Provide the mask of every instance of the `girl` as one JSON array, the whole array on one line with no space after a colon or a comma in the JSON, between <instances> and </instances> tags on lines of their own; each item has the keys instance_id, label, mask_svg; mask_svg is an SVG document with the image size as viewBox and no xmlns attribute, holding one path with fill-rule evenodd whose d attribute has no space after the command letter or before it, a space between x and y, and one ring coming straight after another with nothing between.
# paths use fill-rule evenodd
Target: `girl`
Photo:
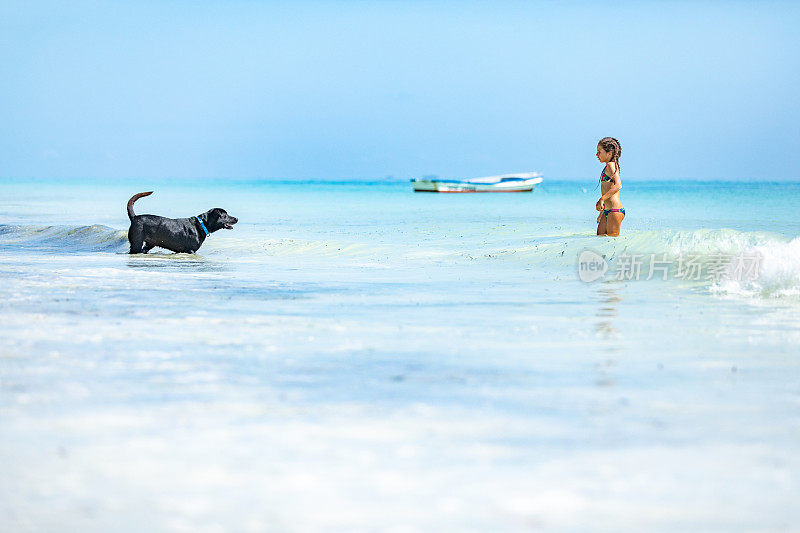
<instances>
[{"instance_id":1,"label":"girl","mask_svg":"<svg viewBox=\"0 0 800 533\"><path fill-rule=\"evenodd\" d=\"M621 182L619 162L621 154L621 145L617 139L610 137L605 137L598 142L596 155L599 161L606 164L601 174L600 181L602 195L596 204L596 210L600 211L597 220L597 235L619 236L621 224L625 216L625 210L622 206L619 193L622 186Z\"/></svg>"}]
</instances>

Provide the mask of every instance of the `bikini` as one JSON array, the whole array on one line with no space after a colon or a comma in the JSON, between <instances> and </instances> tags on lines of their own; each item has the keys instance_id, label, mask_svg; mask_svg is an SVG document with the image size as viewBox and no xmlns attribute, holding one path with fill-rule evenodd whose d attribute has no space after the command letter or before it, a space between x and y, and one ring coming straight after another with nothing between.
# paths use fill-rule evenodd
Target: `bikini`
<instances>
[{"instance_id":1,"label":"bikini","mask_svg":"<svg viewBox=\"0 0 800 533\"><path fill-rule=\"evenodd\" d=\"M603 214L606 218L611 212L618 212L625 215L625 208L620 208L618 209L614 208L612 209L603 209ZM604 168L601 174L600 181L603 182L608 182L613 181L611 177L606 175Z\"/></svg>"}]
</instances>

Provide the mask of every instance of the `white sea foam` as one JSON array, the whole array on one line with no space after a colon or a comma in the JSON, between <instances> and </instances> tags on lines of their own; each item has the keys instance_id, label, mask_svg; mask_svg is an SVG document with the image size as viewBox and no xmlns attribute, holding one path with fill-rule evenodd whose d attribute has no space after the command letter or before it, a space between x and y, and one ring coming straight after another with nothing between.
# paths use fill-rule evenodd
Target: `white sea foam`
<instances>
[{"instance_id":1,"label":"white sea foam","mask_svg":"<svg viewBox=\"0 0 800 533\"><path fill-rule=\"evenodd\" d=\"M714 293L766 298L793 297L800 296L800 236L788 242L764 242L748 248L744 252L759 258L760 267L756 277L740 279L732 272L735 267L733 263L728 265L725 277L712 285L711 289Z\"/></svg>"}]
</instances>

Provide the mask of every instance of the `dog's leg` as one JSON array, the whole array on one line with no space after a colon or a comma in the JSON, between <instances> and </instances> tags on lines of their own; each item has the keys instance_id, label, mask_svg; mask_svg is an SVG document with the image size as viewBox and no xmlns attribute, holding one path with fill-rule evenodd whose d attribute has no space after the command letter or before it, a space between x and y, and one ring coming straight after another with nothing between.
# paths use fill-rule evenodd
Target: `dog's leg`
<instances>
[{"instance_id":1,"label":"dog's leg","mask_svg":"<svg viewBox=\"0 0 800 533\"><path fill-rule=\"evenodd\" d=\"M143 232L141 228L134 228L133 226L129 229L128 236L130 247L129 254L135 254L142 253L143 249Z\"/></svg>"}]
</instances>

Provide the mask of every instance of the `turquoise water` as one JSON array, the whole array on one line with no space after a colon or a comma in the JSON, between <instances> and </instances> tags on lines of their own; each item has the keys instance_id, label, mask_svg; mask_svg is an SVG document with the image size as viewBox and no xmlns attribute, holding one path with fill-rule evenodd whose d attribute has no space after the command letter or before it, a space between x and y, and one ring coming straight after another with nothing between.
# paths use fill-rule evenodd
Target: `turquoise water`
<instances>
[{"instance_id":1,"label":"turquoise water","mask_svg":"<svg viewBox=\"0 0 800 533\"><path fill-rule=\"evenodd\" d=\"M0 489L0 530L80 530L481 530L786 530L798 527L800 324L800 183L626 182L622 197L627 213L619 239L594 237L596 184L548 180L532 194L484 195L412 194L409 182L239 181L61 181L17 179L0 181L0 415L0 456L6 466ZM136 212L184 218L220 206L241 220L234 230L214 233L196 255L159 253L130 257L127 252L125 203L133 193L156 190L136 204ZM614 279L625 255L694 256L703 267L738 254L757 254L761 261L758 279L642 279ZM589 249L609 262L605 278L587 284L578 277L578 255Z\"/></svg>"}]
</instances>

